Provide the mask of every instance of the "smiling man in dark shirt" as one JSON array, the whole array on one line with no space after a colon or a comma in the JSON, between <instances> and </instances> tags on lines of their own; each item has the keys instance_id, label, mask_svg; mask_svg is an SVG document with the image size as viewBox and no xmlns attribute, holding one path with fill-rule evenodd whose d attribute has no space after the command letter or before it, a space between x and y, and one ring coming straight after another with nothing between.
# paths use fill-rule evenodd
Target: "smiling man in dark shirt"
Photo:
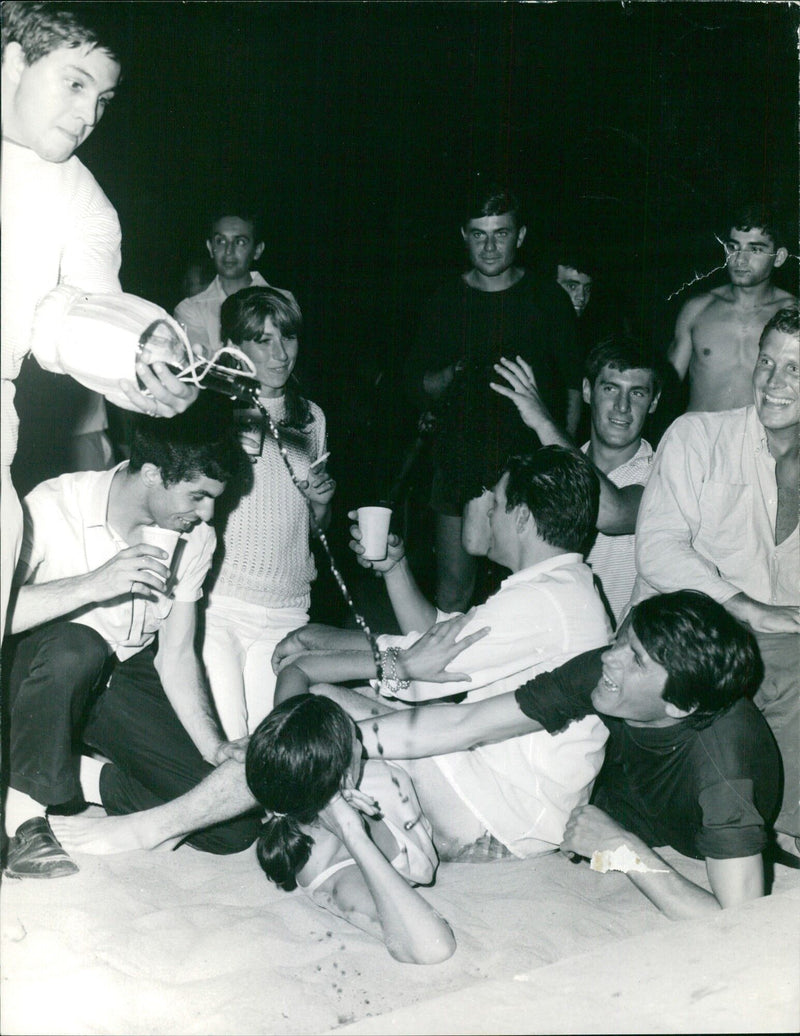
<instances>
[{"instance_id":1,"label":"smiling man in dark shirt","mask_svg":"<svg viewBox=\"0 0 800 1036\"><path fill-rule=\"evenodd\" d=\"M780 799L780 760L770 729L750 699L760 683L762 667L754 639L724 608L700 592L681 591L648 599L634 608L611 647L588 652L506 694L470 705L434 705L395 713L360 725L368 753L399 759L460 751L542 729L554 732L595 711L609 728L606 761L596 784L592 804L573 811L561 849L586 857L627 847L646 869L628 871L628 876L659 909L672 918L697 916L764 895L762 854ZM711 893L678 874L651 847L668 845L693 858L705 859Z\"/></svg>"}]
</instances>

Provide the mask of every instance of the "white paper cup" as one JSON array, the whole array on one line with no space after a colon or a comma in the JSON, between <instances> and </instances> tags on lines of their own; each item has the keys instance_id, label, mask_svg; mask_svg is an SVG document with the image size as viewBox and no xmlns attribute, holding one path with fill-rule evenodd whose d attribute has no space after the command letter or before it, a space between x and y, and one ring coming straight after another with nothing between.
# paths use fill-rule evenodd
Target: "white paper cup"
<instances>
[{"instance_id":1,"label":"white paper cup","mask_svg":"<svg viewBox=\"0 0 800 1036\"><path fill-rule=\"evenodd\" d=\"M159 547L168 553L167 559L158 558L154 559L170 568L174 552L181 535L179 532L157 526L144 526L141 531L141 542L150 545Z\"/></svg>"},{"instance_id":2,"label":"white paper cup","mask_svg":"<svg viewBox=\"0 0 800 1036\"><path fill-rule=\"evenodd\" d=\"M389 527L392 513L391 508L379 506L358 507L357 514L358 523L362 538L363 556L365 560L377 561L386 559Z\"/></svg>"}]
</instances>

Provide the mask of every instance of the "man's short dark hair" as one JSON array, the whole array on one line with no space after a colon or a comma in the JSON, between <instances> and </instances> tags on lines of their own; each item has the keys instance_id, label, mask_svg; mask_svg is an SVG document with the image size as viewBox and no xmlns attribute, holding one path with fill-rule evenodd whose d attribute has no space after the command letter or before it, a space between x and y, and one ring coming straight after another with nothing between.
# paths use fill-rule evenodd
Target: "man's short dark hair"
<instances>
[{"instance_id":1,"label":"man's short dark hair","mask_svg":"<svg viewBox=\"0 0 800 1036\"><path fill-rule=\"evenodd\" d=\"M633 630L649 655L667 671L668 677L662 696L664 700L684 710L695 709L698 716L718 713L744 697L753 697L763 678L763 666L755 638L720 604L702 592L690 589L651 597L634 606L630 615Z\"/></svg>"},{"instance_id":2,"label":"man's short dark hair","mask_svg":"<svg viewBox=\"0 0 800 1036\"><path fill-rule=\"evenodd\" d=\"M544 446L532 453L510 457L505 468L509 475L506 493L508 512L520 504L527 505L536 524L540 537L550 545L571 552L583 553L596 527L599 502L599 481L593 467L581 454L561 446Z\"/></svg>"},{"instance_id":3,"label":"man's short dark hair","mask_svg":"<svg viewBox=\"0 0 800 1036\"><path fill-rule=\"evenodd\" d=\"M770 332L775 331L796 337L800 336L800 309L796 303L778 310L766 324L759 339L759 350Z\"/></svg>"},{"instance_id":4,"label":"man's short dark hair","mask_svg":"<svg viewBox=\"0 0 800 1036\"><path fill-rule=\"evenodd\" d=\"M652 349L647 349L639 339L631 335L621 333L608 336L596 345L587 356L584 366L584 374L592 389L599 374L606 365L623 372L633 368L652 371L654 395L660 393L663 383L663 362Z\"/></svg>"},{"instance_id":5,"label":"man's short dark hair","mask_svg":"<svg viewBox=\"0 0 800 1036\"><path fill-rule=\"evenodd\" d=\"M775 248L787 247L787 243L789 239L787 226L783 217L774 206L765 202L748 202L734 209L731 215L730 221L724 230L724 239L728 237L729 232L733 229L745 232L753 230L760 230L771 239Z\"/></svg>"},{"instance_id":6,"label":"man's short dark hair","mask_svg":"<svg viewBox=\"0 0 800 1036\"><path fill-rule=\"evenodd\" d=\"M235 435L230 401L209 392L201 392L199 399L183 413L167 419L138 416L134 425L129 470L133 472L139 471L146 462L159 468L164 487L205 477L224 483L229 482L246 470L247 459Z\"/></svg>"},{"instance_id":7,"label":"man's short dark hair","mask_svg":"<svg viewBox=\"0 0 800 1036\"><path fill-rule=\"evenodd\" d=\"M597 260L584 246L568 244L557 247L555 264L557 273L557 267L561 266L567 269L573 269L580 274L594 279L597 274Z\"/></svg>"},{"instance_id":8,"label":"man's short dark hair","mask_svg":"<svg viewBox=\"0 0 800 1036\"><path fill-rule=\"evenodd\" d=\"M473 186L472 190L465 203L461 225L465 228L470 220L491 216L499 216L508 213L512 214L518 229L524 225L519 199L508 187L497 183L487 184L479 179Z\"/></svg>"},{"instance_id":9,"label":"man's short dark hair","mask_svg":"<svg viewBox=\"0 0 800 1036\"><path fill-rule=\"evenodd\" d=\"M7 44L13 42L19 44L29 65L62 46L73 48L87 46L99 48L123 66L127 55L125 21L119 9L126 5L84 2L25 2L21 0L4 0L2 7L2 46L4 53Z\"/></svg>"},{"instance_id":10,"label":"man's short dark hair","mask_svg":"<svg viewBox=\"0 0 800 1036\"><path fill-rule=\"evenodd\" d=\"M207 221L206 234L206 239L210 241L213 237L214 229L219 221L225 218L236 218L251 224L254 244L258 244L264 241L264 230L262 216L257 210L248 204L235 199L226 199L211 212Z\"/></svg>"}]
</instances>

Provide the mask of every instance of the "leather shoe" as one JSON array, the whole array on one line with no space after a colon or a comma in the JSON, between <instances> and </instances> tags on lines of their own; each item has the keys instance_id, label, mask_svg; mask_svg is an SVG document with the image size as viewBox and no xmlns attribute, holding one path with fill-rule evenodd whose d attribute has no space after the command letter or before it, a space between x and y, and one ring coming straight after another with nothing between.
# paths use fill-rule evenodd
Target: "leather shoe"
<instances>
[{"instance_id":1,"label":"leather shoe","mask_svg":"<svg viewBox=\"0 0 800 1036\"><path fill-rule=\"evenodd\" d=\"M15 836L9 842L5 873L8 877L46 879L62 877L77 873L79 869L57 840L50 827L48 820L44 817L35 817L21 824Z\"/></svg>"}]
</instances>

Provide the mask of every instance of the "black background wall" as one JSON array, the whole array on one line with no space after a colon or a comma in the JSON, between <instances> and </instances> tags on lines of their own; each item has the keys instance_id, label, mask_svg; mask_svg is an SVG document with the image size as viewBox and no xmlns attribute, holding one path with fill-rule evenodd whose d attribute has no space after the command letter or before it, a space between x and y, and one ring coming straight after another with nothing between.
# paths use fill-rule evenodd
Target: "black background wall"
<instances>
[{"instance_id":1,"label":"black background wall","mask_svg":"<svg viewBox=\"0 0 800 1036\"><path fill-rule=\"evenodd\" d=\"M246 190L267 216L267 247L259 266L270 282L294 290L307 317L301 369L310 393L327 409L334 452L370 459L371 469L352 473L356 485L388 475L413 433L416 414L397 388L397 377L422 297L463 262L458 223L462 190L478 169L508 179L522 196L530 227L522 261L534 268L552 261L552 240L568 229L600 250L606 279L623 291L641 328L663 349L683 296L666 301L686 280L719 264L722 252L714 237L729 205L740 197L774 197L794 212L797 200L798 122L797 8L784 3L317 3L125 2L108 5L122 21L131 51L124 87L81 154L118 209L123 227L123 286L171 308L179 300L181 274L192 259L202 257L206 209L223 192ZM781 275L783 287L797 285L797 262L791 259Z\"/></svg>"}]
</instances>

